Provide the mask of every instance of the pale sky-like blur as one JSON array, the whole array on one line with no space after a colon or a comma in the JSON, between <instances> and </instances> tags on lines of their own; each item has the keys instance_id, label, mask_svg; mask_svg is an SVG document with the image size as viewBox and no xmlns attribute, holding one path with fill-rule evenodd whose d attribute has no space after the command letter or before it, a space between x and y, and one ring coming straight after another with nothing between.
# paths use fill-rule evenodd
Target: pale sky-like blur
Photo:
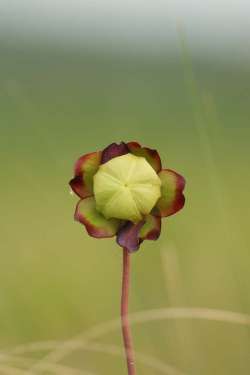
<instances>
[{"instance_id":1,"label":"pale sky-like blur","mask_svg":"<svg viewBox=\"0 0 250 375\"><path fill-rule=\"evenodd\" d=\"M168 44L174 44L179 36L177 30L182 27L191 45L198 48L219 50L234 47L248 53L249 49L250 25L250 0L244 0L152 0L7 0L0 0L0 32L32 36L52 37L60 38L65 41L72 40L112 41L118 44L133 45L155 48Z\"/></svg>"}]
</instances>

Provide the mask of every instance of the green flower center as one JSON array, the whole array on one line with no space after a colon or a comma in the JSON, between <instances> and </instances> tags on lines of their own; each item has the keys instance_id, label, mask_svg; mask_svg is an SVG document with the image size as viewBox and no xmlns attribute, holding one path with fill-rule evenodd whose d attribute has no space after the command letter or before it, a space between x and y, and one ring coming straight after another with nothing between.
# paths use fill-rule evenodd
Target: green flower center
<instances>
[{"instance_id":1,"label":"green flower center","mask_svg":"<svg viewBox=\"0 0 250 375\"><path fill-rule=\"evenodd\" d=\"M96 209L100 212L108 219L115 218L137 222L141 220L143 216L149 214L152 209L161 195L161 181L155 171L144 157L138 157L129 153L125 155L114 158L99 167L98 171L94 176L94 194L96 202Z\"/></svg>"}]
</instances>

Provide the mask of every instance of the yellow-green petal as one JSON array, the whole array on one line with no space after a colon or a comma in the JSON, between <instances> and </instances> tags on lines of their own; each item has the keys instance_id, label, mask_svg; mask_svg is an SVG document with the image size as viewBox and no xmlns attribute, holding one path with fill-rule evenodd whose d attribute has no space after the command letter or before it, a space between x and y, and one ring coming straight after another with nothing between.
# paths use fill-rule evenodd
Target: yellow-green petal
<instances>
[{"instance_id":1,"label":"yellow-green petal","mask_svg":"<svg viewBox=\"0 0 250 375\"><path fill-rule=\"evenodd\" d=\"M106 163L100 166L94 177L94 194L96 201L97 210L101 212L106 218L115 218L137 222L141 220L143 216L149 214L159 198L161 193L161 181L157 174L145 158L135 156L131 154L127 154L112 159Z\"/></svg>"}]
</instances>

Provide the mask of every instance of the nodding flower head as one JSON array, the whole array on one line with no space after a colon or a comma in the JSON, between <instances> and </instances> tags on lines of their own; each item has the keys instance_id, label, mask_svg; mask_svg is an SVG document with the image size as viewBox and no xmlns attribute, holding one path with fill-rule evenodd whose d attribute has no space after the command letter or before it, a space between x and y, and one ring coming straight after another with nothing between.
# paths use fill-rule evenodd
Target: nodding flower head
<instances>
[{"instance_id":1,"label":"nodding flower head","mask_svg":"<svg viewBox=\"0 0 250 375\"><path fill-rule=\"evenodd\" d=\"M170 169L162 169L160 158L157 151L142 146L136 142L130 142L126 144L123 142L119 144L113 143L103 150L84 155L77 160L74 171L75 176L70 182L71 188L80 198L75 210L75 219L84 225L89 235L98 238L112 237L116 235L118 244L132 252L137 250L144 239L155 240L159 237L161 230L161 218L174 214L184 206L185 200L183 193L185 181L182 176Z\"/></svg>"}]
</instances>

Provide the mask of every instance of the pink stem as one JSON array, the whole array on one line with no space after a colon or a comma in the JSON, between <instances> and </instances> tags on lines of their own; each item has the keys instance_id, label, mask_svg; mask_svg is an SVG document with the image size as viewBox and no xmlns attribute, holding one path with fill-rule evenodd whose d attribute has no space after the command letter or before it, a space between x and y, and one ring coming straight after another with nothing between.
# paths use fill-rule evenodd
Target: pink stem
<instances>
[{"instance_id":1,"label":"pink stem","mask_svg":"<svg viewBox=\"0 0 250 375\"><path fill-rule=\"evenodd\" d=\"M130 254L125 247L123 250L123 269L122 284L121 307L121 316L122 330L124 346L126 357L128 371L128 375L136 375L135 363L132 338L129 321L128 316L129 289L130 279Z\"/></svg>"}]
</instances>

